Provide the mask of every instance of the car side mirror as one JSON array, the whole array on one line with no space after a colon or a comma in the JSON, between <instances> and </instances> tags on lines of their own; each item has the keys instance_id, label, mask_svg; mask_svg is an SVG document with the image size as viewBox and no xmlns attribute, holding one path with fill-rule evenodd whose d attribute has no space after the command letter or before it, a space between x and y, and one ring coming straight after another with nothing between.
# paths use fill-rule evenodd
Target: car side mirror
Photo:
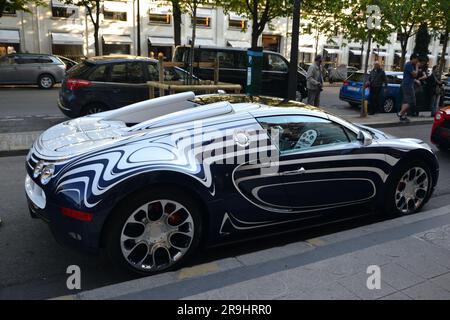
<instances>
[{"instance_id":1,"label":"car side mirror","mask_svg":"<svg viewBox=\"0 0 450 320\"><path fill-rule=\"evenodd\" d=\"M372 136L368 133L364 132L365 131L360 130L357 135L357 139L363 146L367 146L371 144L373 139L372 140Z\"/></svg>"}]
</instances>

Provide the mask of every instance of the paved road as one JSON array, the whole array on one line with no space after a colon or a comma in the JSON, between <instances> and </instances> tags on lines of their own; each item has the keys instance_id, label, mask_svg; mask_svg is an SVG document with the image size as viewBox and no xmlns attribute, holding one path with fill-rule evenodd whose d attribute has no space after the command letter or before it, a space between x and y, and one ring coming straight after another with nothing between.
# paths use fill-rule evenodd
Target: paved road
<instances>
[{"instance_id":1,"label":"paved road","mask_svg":"<svg viewBox=\"0 0 450 320\"><path fill-rule=\"evenodd\" d=\"M0 213L3 223L0 227L0 299L9 298L46 298L73 293L68 291L65 286L66 276L65 272L68 265L75 264L80 266L82 270L82 288L86 290L130 279L112 268L106 259L100 257L83 255L62 247L55 242L50 233L47 226L42 222L29 217L23 192L23 178L25 173L23 156L0 158ZM307 231L308 232L296 233L263 240L253 241L244 245L226 247L219 250L210 250L195 260L192 264L254 252L257 256L259 251L285 243L292 243L373 222L373 218L363 218L354 221ZM450 203L450 154L438 152L441 168L440 180L434 197L425 208L437 207ZM388 128L384 131L402 137L415 137L428 141L429 125L395 128Z\"/></svg>"},{"instance_id":2,"label":"paved road","mask_svg":"<svg viewBox=\"0 0 450 320\"><path fill-rule=\"evenodd\" d=\"M42 131L51 126L68 119L60 112L57 106L57 101L59 88L54 88L50 90L41 90L36 87L29 86L23 87L2 86L0 90L1 103L0 104L0 133L17 132ZM358 110L351 108L348 104L337 99L339 87L326 87L322 95L322 105L326 107L332 112L339 115L352 114L357 114Z\"/></svg>"}]
</instances>

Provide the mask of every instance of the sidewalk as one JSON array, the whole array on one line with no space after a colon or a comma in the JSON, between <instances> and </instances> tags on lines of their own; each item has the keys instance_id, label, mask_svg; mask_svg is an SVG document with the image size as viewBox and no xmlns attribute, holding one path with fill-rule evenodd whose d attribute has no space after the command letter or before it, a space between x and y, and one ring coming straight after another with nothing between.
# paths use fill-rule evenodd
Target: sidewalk
<instances>
[{"instance_id":1,"label":"sidewalk","mask_svg":"<svg viewBox=\"0 0 450 320\"><path fill-rule=\"evenodd\" d=\"M143 278L63 297L56 299L257 299L450 299L450 205L417 214L381 222L321 237L216 261L150 277ZM369 290L366 283L369 276L366 269L373 264L380 268L381 288ZM436 202L448 203L446 198Z\"/></svg>"}]
</instances>

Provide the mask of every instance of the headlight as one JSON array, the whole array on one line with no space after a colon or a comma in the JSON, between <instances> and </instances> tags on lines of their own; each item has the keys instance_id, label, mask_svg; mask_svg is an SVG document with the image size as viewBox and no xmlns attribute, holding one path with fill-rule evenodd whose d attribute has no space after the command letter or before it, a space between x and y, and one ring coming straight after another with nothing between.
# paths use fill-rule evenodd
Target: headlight
<instances>
[{"instance_id":1,"label":"headlight","mask_svg":"<svg viewBox=\"0 0 450 320\"><path fill-rule=\"evenodd\" d=\"M54 164L49 164L43 168L41 174L40 180L43 185L47 184L53 176L55 168Z\"/></svg>"},{"instance_id":2,"label":"headlight","mask_svg":"<svg viewBox=\"0 0 450 320\"><path fill-rule=\"evenodd\" d=\"M42 160L37 163L35 168L33 172L33 177L36 178L40 175L44 166L44 162Z\"/></svg>"}]
</instances>

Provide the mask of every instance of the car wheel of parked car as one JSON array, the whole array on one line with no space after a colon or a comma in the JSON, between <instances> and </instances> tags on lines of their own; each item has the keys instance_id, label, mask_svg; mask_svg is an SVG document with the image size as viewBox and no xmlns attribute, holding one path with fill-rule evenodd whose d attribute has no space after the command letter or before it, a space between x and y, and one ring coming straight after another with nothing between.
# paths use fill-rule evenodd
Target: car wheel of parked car
<instances>
[{"instance_id":1,"label":"car wheel of parked car","mask_svg":"<svg viewBox=\"0 0 450 320\"><path fill-rule=\"evenodd\" d=\"M179 266L185 262L191 254L195 251L199 244L202 232L202 222L200 205L184 192L175 188L153 188L139 193L123 202L114 212L108 223L105 240L106 250L111 260L129 271L147 275L169 270Z\"/></svg>"},{"instance_id":2,"label":"car wheel of parked car","mask_svg":"<svg viewBox=\"0 0 450 320\"><path fill-rule=\"evenodd\" d=\"M358 108L360 105L356 103L349 103L352 108Z\"/></svg>"},{"instance_id":3,"label":"car wheel of parked car","mask_svg":"<svg viewBox=\"0 0 450 320\"><path fill-rule=\"evenodd\" d=\"M383 104L383 112L387 113L391 113L394 109L395 105L395 101L391 98L386 98Z\"/></svg>"},{"instance_id":4,"label":"car wheel of parked car","mask_svg":"<svg viewBox=\"0 0 450 320\"><path fill-rule=\"evenodd\" d=\"M108 110L108 108L104 105L100 103L91 103L93 104L89 104L83 108L82 114L85 115L93 114L103 112Z\"/></svg>"},{"instance_id":5,"label":"car wheel of parked car","mask_svg":"<svg viewBox=\"0 0 450 320\"><path fill-rule=\"evenodd\" d=\"M51 89L54 85L55 82L54 77L48 74L42 74L44 75L40 75L38 79L38 86L42 89Z\"/></svg>"},{"instance_id":6,"label":"car wheel of parked car","mask_svg":"<svg viewBox=\"0 0 450 320\"><path fill-rule=\"evenodd\" d=\"M387 213L397 215L411 214L420 210L427 200L431 191L432 179L428 165L421 161L409 161L396 170L389 183L386 194L385 209Z\"/></svg>"}]
</instances>

